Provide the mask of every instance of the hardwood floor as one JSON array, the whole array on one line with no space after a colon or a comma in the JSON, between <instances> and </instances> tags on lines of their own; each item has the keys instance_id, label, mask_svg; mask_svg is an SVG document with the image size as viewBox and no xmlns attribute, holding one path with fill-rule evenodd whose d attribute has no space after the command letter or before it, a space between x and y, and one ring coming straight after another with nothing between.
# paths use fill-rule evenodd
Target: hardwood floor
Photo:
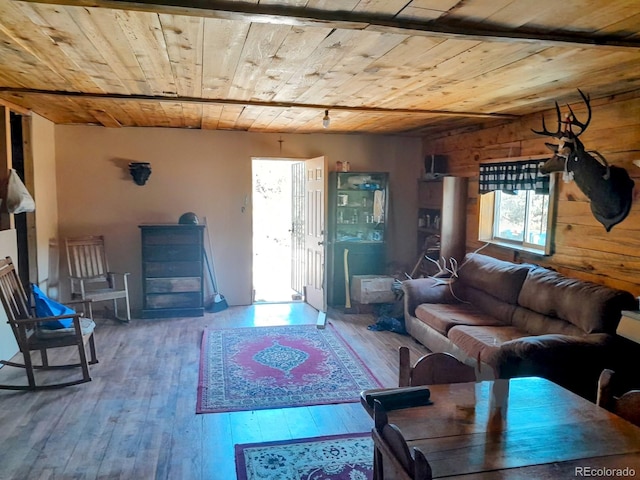
<instances>
[{"instance_id":1,"label":"hardwood floor","mask_svg":"<svg viewBox=\"0 0 640 480\"><path fill-rule=\"evenodd\" d=\"M301 438L343 433L370 431L373 423L359 403L195 415L200 343L204 329L293 324L315 324L317 312L303 303L291 304L263 304L244 307L234 307L198 318L133 320L128 326L99 318L96 338L100 363L91 368L93 382L59 390L17 393L0 389L0 479L188 479L235 480L234 444ZM397 346L410 346L413 361L428 351L409 337L389 332L371 332L365 327L373 322L372 315L347 315L330 310L328 319L375 374L384 386L397 386ZM0 370L0 383L24 382L24 373L19 369L5 367Z\"/></svg>"}]
</instances>

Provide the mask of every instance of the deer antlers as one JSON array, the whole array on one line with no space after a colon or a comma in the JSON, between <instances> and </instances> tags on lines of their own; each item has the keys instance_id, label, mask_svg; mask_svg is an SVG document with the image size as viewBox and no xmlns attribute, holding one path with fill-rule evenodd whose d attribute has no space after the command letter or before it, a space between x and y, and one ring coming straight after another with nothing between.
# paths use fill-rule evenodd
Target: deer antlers
<instances>
[{"instance_id":1,"label":"deer antlers","mask_svg":"<svg viewBox=\"0 0 640 480\"><path fill-rule=\"evenodd\" d=\"M559 106L556 100L555 105L557 116L557 120L558 128L555 133L550 132L546 127L544 115L542 115L542 126L543 130L539 131L531 129L533 133L541 135L553 137L558 139L562 137L561 118L561 114Z\"/></svg>"},{"instance_id":2,"label":"deer antlers","mask_svg":"<svg viewBox=\"0 0 640 480\"><path fill-rule=\"evenodd\" d=\"M435 274L428 277L436 280L434 285L439 285L450 284L457 279L458 275L458 264L456 258L450 258L449 263L451 268L447 267L447 262L445 258L446 257L442 257L442 266L439 260L437 261L432 259L425 254L424 258L435 264L438 268L439 271Z\"/></svg>"},{"instance_id":3,"label":"deer antlers","mask_svg":"<svg viewBox=\"0 0 640 480\"><path fill-rule=\"evenodd\" d=\"M586 105L588 114L586 122L583 123L577 120L575 115L570 105L566 104L569 110L569 114L564 122L562 122L560 109L556 100L555 104L558 128L556 132L550 132L545 125L544 114L542 117L542 131L532 130L532 132L541 135L553 137L561 139L568 128L570 132L572 126L576 126L580 128L580 132L574 134L576 138L586 131L591 119L591 109L589 96L584 94L579 88L578 91ZM563 133L562 123L565 123L565 130Z\"/></svg>"}]
</instances>

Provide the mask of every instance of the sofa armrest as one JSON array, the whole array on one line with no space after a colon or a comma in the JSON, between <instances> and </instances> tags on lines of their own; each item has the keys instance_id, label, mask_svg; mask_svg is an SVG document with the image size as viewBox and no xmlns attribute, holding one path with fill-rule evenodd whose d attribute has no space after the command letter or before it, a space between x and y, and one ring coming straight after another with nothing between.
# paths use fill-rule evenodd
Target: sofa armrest
<instances>
[{"instance_id":1,"label":"sofa armrest","mask_svg":"<svg viewBox=\"0 0 640 480\"><path fill-rule=\"evenodd\" d=\"M452 293L452 289L450 285L441 284L431 278L422 278L418 279L413 279L402 281L402 289L404 293L405 313L410 315L415 316L415 311L418 306L423 303L445 303L450 304L459 302Z\"/></svg>"},{"instance_id":2,"label":"sofa armrest","mask_svg":"<svg viewBox=\"0 0 640 480\"><path fill-rule=\"evenodd\" d=\"M583 336L556 334L546 334L534 336L524 337L502 343L495 360L501 364L519 359L531 359L543 361L555 360L594 355L598 356L613 346L613 336L608 334L591 334Z\"/></svg>"},{"instance_id":3,"label":"sofa armrest","mask_svg":"<svg viewBox=\"0 0 640 480\"><path fill-rule=\"evenodd\" d=\"M503 343L491 362L496 370L497 376L501 378L521 377L530 375L543 377L558 383L587 398L595 396L597 379L601 371L611 362L614 345L614 336L607 334L591 334L583 336L576 336L557 334L546 334L537 336L525 337Z\"/></svg>"}]
</instances>

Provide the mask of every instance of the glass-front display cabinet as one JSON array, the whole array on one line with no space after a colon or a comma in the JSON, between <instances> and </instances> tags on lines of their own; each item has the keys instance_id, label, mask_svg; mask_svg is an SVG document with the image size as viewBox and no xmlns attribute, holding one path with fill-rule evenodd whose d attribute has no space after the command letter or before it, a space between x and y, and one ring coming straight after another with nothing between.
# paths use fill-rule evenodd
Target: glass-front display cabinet
<instances>
[{"instance_id":1,"label":"glass-front display cabinet","mask_svg":"<svg viewBox=\"0 0 640 480\"><path fill-rule=\"evenodd\" d=\"M347 295L346 278L350 278L354 275L365 275L384 274L385 267L387 226L388 220L388 172L334 172L330 175L329 188L329 208L328 263L328 304L335 306L345 305Z\"/></svg>"}]
</instances>

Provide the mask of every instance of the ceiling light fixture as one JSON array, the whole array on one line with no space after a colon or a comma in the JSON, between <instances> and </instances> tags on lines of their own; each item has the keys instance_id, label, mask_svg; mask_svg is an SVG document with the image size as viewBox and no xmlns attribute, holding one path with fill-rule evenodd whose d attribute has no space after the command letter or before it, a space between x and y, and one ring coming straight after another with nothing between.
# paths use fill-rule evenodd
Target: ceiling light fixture
<instances>
[{"instance_id":1,"label":"ceiling light fixture","mask_svg":"<svg viewBox=\"0 0 640 480\"><path fill-rule=\"evenodd\" d=\"M323 128L327 128L330 126L330 122L329 111L327 110L325 110L325 114L322 120L322 122Z\"/></svg>"}]
</instances>

